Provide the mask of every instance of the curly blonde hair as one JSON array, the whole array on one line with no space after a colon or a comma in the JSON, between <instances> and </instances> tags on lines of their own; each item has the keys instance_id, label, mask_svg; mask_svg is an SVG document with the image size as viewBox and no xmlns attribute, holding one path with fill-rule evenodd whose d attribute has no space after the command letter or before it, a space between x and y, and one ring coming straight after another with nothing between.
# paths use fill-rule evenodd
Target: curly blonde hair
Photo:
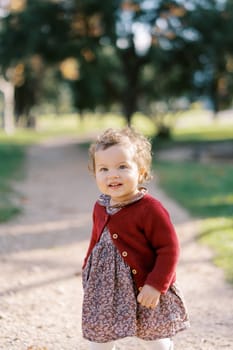
<instances>
[{"instance_id":1,"label":"curly blonde hair","mask_svg":"<svg viewBox=\"0 0 233 350\"><path fill-rule=\"evenodd\" d=\"M143 135L133 129L134 128L126 127L122 129L116 129L110 128L104 131L90 147L89 150L89 170L93 173L95 173L95 153L100 150L104 150L112 146L117 145L124 145L133 146L135 149L134 155L134 159L138 166L138 169L143 169L143 173L140 177L140 183L148 181L152 178L151 173L152 152L151 148L151 144L147 138Z\"/></svg>"}]
</instances>

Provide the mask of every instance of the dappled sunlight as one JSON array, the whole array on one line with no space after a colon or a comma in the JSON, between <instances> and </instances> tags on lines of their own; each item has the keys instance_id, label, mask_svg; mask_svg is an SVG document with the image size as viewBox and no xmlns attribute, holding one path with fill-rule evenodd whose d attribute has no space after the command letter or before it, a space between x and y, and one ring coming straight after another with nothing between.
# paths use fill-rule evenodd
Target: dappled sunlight
<instances>
[{"instance_id":1,"label":"dappled sunlight","mask_svg":"<svg viewBox=\"0 0 233 350\"><path fill-rule=\"evenodd\" d=\"M24 224L0 225L0 249L2 252L0 260L2 268L2 273L0 277L0 296L9 295L13 293L19 293L34 289L42 288L47 285L52 286L62 281L74 279L79 277L81 273L81 268L88 243L90 231L89 225L90 221L90 213L82 213L73 218ZM13 281L9 276L15 275Z\"/></svg>"},{"instance_id":2,"label":"dappled sunlight","mask_svg":"<svg viewBox=\"0 0 233 350\"><path fill-rule=\"evenodd\" d=\"M48 221L36 223L28 224L11 225L11 226L3 228L2 229L0 225L0 236L7 234L16 235L24 234L28 233L33 234L44 232L43 233L49 232L53 232L62 231L68 229L81 227L86 225L90 220L90 213L83 213L85 214L80 214L76 216L76 218L65 219L53 221Z\"/></svg>"},{"instance_id":3,"label":"dappled sunlight","mask_svg":"<svg viewBox=\"0 0 233 350\"><path fill-rule=\"evenodd\" d=\"M9 294L23 292L33 289L38 288L42 288L45 286L47 286L52 285L56 283L74 278L76 276L73 274L68 274L64 275L55 277L45 278L41 280L32 282L31 283L28 279L27 283L20 283L20 285L13 285L10 287L3 290L0 290L0 296L2 297Z\"/></svg>"},{"instance_id":4,"label":"dappled sunlight","mask_svg":"<svg viewBox=\"0 0 233 350\"><path fill-rule=\"evenodd\" d=\"M0 225L0 252L6 256L9 254L23 252L34 252L37 250L49 250L61 247L67 247L72 244L79 244L84 241L87 240L90 233L90 213L83 213L74 218L65 219L24 224ZM45 252L43 256L46 256Z\"/></svg>"}]
</instances>

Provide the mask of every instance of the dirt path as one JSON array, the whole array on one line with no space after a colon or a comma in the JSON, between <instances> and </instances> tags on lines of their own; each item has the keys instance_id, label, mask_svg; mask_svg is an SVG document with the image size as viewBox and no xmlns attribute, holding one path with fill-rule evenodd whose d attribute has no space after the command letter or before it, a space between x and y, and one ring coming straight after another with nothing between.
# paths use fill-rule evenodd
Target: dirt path
<instances>
[{"instance_id":1,"label":"dirt path","mask_svg":"<svg viewBox=\"0 0 233 350\"><path fill-rule=\"evenodd\" d=\"M86 151L73 141L59 140L59 142L49 142L30 148L28 156L28 172L26 180L19 185L24 207L24 214L7 224L0 225L0 262L1 266L0 283L0 350L26 350L34 345L36 350L42 350L44 346L49 350L88 350L87 344L82 338L80 325L82 294L80 271L83 258L87 247L90 230L92 206L98 194L94 181L87 171ZM185 294L190 313L192 327L175 338L176 350L192 350L233 349L233 289L224 282L222 272L213 266L210 261L211 257L209 250L196 244L195 237L198 231L198 222L194 222L187 213L168 198L154 185L150 185L150 192L159 198L169 210L178 231L182 245L182 256L178 271L178 278ZM133 338L120 341L118 349L125 350L142 349Z\"/></svg>"}]
</instances>

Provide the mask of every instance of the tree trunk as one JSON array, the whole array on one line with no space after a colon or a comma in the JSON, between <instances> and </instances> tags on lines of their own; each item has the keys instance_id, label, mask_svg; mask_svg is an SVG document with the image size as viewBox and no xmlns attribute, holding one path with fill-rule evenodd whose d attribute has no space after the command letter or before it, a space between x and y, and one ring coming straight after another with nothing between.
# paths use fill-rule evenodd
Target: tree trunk
<instances>
[{"instance_id":1,"label":"tree trunk","mask_svg":"<svg viewBox=\"0 0 233 350\"><path fill-rule=\"evenodd\" d=\"M212 104L213 114L213 119L216 119L218 113L220 109L219 100L218 83L218 79L216 78L211 82L210 91L210 96Z\"/></svg>"},{"instance_id":2,"label":"tree trunk","mask_svg":"<svg viewBox=\"0 0 233 350\"><path fill-rule=\"evenodd\" d=\"M136 95L134 89L134 87L130 86L129 87L126 92L123 99L124 111L126 121L128 126L132 125L131 124L131 121L133 114L136 110Z\"/></svg>"},{"instance_id":3,"label":"tree trunk","mask_svg":"<svg viewBox=\"0 0 233 350\"><path fill-rule=\"evenodd\" d=\"M138 57L136 54L134 46L133 46L125 50L121 51L120 56L122 62L123 70L126 82L126 87L122 99L125 118L128 125L130 126L133 114L137 109L138 88L139 78L139 73L145 62L144 58Z\"/></svg>"},{"instance_id":4,"label":"tree trunk","mask_svg":"<svg viewBox=\"0 0 233 350\"><path fill-rule=\"evenodd\" d=\"M15 129L14 116L14 88L13 84L1 77L0 80L0 89L2 92L4 96L4 106L3 119L3 123L4 131L8 134L13 134Z\"/></svg>"}]
</instances>

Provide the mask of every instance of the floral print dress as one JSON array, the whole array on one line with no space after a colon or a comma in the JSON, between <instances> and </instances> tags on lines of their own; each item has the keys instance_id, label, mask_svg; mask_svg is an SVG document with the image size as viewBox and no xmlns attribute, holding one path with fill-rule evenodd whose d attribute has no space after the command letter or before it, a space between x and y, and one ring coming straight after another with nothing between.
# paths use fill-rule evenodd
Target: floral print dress
<instances>
[{"instance_id":1,"label":"floral print dress","mask_svg":"<svg viewBox=\"0 0 233 350\"><path fill-rule=\"evenodd\" d=\"M83 337L94 342L107 342L130 336L135 336L145 340L155 340L161 338L171 337L178 332L185 329L189 326L188 318L186 308L181 294L176 285L171 286L167 293L161 295L159 304L155 309L151 309L141 306L137 301L137 296L138 292L134 283L130 268L123 259L113 243L106 226L100 239L93 249L91 254L83 271L83 281L84 295L83 300L82 323ZM106 206L106 210L113 215L117 211L122 209L109 207L109 202L103 197L99 200ZM139 200L144 194L142 191L141 195L135 200Z\"/></svg>"}]
</instances>

